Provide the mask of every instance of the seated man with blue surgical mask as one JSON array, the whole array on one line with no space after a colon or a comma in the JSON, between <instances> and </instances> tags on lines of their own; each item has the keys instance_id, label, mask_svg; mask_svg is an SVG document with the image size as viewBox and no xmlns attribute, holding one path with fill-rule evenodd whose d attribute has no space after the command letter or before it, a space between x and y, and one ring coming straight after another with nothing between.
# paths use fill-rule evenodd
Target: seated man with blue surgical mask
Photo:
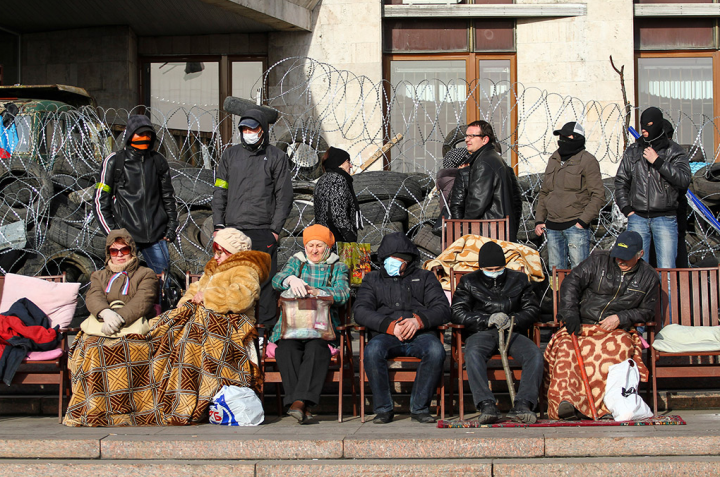
<instances>
[{"instance_id":1,"label":"seated man with blue surgical mask","mask_svg":"<svg viewBox=\"0 0 720 477\"><path fill-rule=\"evenodd\" d=\"M450 317L450 308L440 283L432 273L420 268L420 254L415 245L402 233L398 232L384 236L378 251L378 257L383 263L383 269L366 274L358 291L353 310L356 323L365 327L374 335L364 349L364 364L372 392L376 424L384 424L392 421L394 417L393 403L390 388L387 358L414 357L421 359L417 372L410 399L410 408L412 419L421 423L435 423L435 418L429 414L429 405L442 375L446 352L436 333L437 327L448 322Z\"/></svg>"},{"instance_id":2,"label":"seated man with blue surgical mask","mask_svg":"<svg viewBox=\"0 0 720 477\"><path fill-rule=\"evenodd\" d=\"M462 277L453 296L451 322L465 326L465 358L468 378L474 401L480 414L478 420L482 425L496 422L501 416L497 409L495 398L488 385L487 361L499 351L499 333L510 326L510 317L514 317L514 329L507 349L509 356L522 366L522 377L513 407L507 415L508 419L518 422L535 423L537 419L534 409L537 404L539 391L543 375L543 355L533 341L524 334L535 322L539 312L539 304L526 274L506 269L506 260L502 247L494 242L487 242L478 251L478 270Z\"/></svg>"}]
</instances>

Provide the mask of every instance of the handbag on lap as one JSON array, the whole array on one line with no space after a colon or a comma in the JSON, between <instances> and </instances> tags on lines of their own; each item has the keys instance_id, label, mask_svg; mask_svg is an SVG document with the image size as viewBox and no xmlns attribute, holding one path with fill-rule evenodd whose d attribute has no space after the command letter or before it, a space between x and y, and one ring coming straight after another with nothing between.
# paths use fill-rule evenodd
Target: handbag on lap
<instances>
[{"instance_id":1,"label":"handbag on lap","mask_svg":"<svg viewBox=\"0 0 720 477\"><path fill-rule=\"evenodd\" d=\"M313 296L305 298L286 298L281 296L280 301L282 310L281 339L322 339L328 341L333 341L336 337L330 313L330 309L334 299L330 296Z\"/></svg>"}]
</instances>

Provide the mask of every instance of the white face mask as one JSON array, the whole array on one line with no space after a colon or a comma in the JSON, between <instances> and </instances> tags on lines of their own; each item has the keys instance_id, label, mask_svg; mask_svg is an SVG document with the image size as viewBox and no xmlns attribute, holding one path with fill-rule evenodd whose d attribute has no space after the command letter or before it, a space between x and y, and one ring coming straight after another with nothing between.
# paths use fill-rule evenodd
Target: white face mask
<instances>
[{"instance_id":1,"label":"white face mask","mask_svg":"<svg viewBox=\"0 0 720 477\"><path fill-rule=\"evenodd\" d=\"M246 144L253 145L257 143L260 139L262 133L245 132L243 134L242 132L243 138Z\"/></svg>"}]
</instances>

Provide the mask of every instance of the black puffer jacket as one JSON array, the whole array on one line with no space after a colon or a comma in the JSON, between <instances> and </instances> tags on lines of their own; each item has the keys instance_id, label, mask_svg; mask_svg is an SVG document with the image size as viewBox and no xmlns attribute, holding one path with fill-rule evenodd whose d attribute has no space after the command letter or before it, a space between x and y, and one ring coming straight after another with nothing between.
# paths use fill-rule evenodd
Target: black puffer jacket
<instances>
[{"instance_id":1,"label":"black puffer jacket","mask_svg":"<svg viewBox=\"0 0 720 477\"><path fill-rule=\"evenodd\" d=\"M483 220L502 219L509 215L510 227L510 241L515 241L518 228L517 206L521 203L513 196L520 190L511 177L513 173L490 143L476 152L477 156L468 168L459 169L450 197L450 211L453 219L476 219Z\"/></svg>"},{"instance_id":2,"label":"black puffer jacket","mask_svg":"<svg viewBox=\"0 0 720 477\"><path fill-rule=\"evenodd\" d=\"M165 237L174 239L178 224L175 200L170 171L165 158L159 153L152 150L156 138L153 131L151 147L146 152L130 147L129 142L135 132L141 128L149 128L154 131L151 121L145 115L131 115L128 120L125 135L125 148L110 155L103 161L100 178L94 200L94 213L105 234L116 229L125 228L138 244L154 243ZM124 171L118 184L115 183L115 167L124 159Z\"/></svg>"},{"instance_id":3,"label":"black puffer jacket","mask_svg":"<svg viewBox=\"0 0 720 477\"><path fill-rule=\"evenodd\" d=\"M539 312L539 304L527 275L521 272L506 269L500 277L494 279L486 276L481 270L463 276L453 296L451 321L456 324L464 325L469 333L488 329L488 321L491 314L501 312L515 318L515 330L519 332L529 329L536 320Z\"/></svg>"},{"instance_id":4,"label":"black puffer jacket","mask_svg":"<svg viewBox=\"0 0 720 477\"><path fill-rule=\"evenodd\" d=\"M259 110L249 110L241 118L252 118L259 122L264 133L259 145L255 147L244 143L226 149L216 170L216 179L212 204L214 225L216 229L227 227L234 227L240 229L269 229L279 235L290 212L293 196L292 185L289 170L289 158L283 151L269 144L269 130L266 118Z\"/></svg>"},{"instance_id":5,"label":"black puffer jacket","mask_svg":"<svg viewBox=\"0 0 720 477\"><path fill-rule=\"evenodd\" d=\"M679 190L687 190L691 179L691 174L687 156L683 148L671 140L669 146L657 152L659 156L652 165L643 158L643 149L640 143L636 142L627 148L622 159L615 178L615 199L620 210L627 216L630 212L634 212L643 217L674 216L678 205Z\"/></svg>"},{"instance_id":6,"label":"black puffer jacket","mask_svg":"<svg viewBox=\"0 0 720 477\"><path fill-rule=\"evenodd\" d=\"M402 232L385 235L378 251L378 256L381 261L395 253L404 253L413 255L413 260L402 275L397 277L390 277L384 269L367 274L364 278L353 307L355 322L375 332L386 333L391 324L401 318L413 318L413 313L418 314L424 326L418 333L424 333L448 322L450 318L450 309L448 301L438 280L431 272L419 268L419 250Z\"/></svg>"},{"instance_id":7,"label":"black puffer jacket","mask_svg":"<svg viewBox=\"0 0 720 477\"><path fill-rule=\"evenodd\" d=\"M611 315L618 315L620 322L619 328L627 330L635 323L652 321L655 315L655 309L659 280L656 270L642 259L635 268L623 275L609 251L597 251L570 272L561 285L558 319L564 321L580 318L582 324L596 324Z\"/></svg>"}]
</instances>

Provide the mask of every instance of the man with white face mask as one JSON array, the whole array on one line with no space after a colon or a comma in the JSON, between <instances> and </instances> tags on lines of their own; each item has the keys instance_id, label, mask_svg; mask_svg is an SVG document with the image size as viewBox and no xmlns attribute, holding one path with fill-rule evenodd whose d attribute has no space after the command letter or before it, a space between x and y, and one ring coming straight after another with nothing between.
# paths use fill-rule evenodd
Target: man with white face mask
<instances>
[{"instance_id":1,"label":"man with white face mask","mask_svg":"<svg viewBox=\"0 0 720 477\"><path fill-rule=\"evenodd\" d=\"M495 399L488 385L487 361L498 352L499 334L510 326L510 318L514 317L513 335L509 338L508 355L522 366L522 376L513 407L507 415L508 420L533 424L537 418L533 410L536 406L543 373L543 357L538 347L524 333L534 324L539 312L539 304L526 274L506 269L506 260L502 247L493 241L484 244L478 254L479 270L462 277L453 296L451 322L465 326L465 358L468 378L474 401L480 414L478 420L482 425L496 422L501 416L497 409Z\"/></svg>"},{"instance_id":2,"label":"man with white face mask","mask_svg":"<svg viewBox=\"0 0 720 477\"><path fill-rule=\"evenodd\" d=\"M270 280L277 272L277 240L291 209L293 196L289 170L289 158L283 151L269 144L269 128L264 114L258 110L248 110L242 116L239 124L241 144L233 146L225 150L215 172L216 181L212 204L215 232L228 226L238 229L251 239L253 250L269 253L272 258ZM258 322L272 328L276 319L276 300L269 280L262 284Z\"/></svg>"}]
</instances>

